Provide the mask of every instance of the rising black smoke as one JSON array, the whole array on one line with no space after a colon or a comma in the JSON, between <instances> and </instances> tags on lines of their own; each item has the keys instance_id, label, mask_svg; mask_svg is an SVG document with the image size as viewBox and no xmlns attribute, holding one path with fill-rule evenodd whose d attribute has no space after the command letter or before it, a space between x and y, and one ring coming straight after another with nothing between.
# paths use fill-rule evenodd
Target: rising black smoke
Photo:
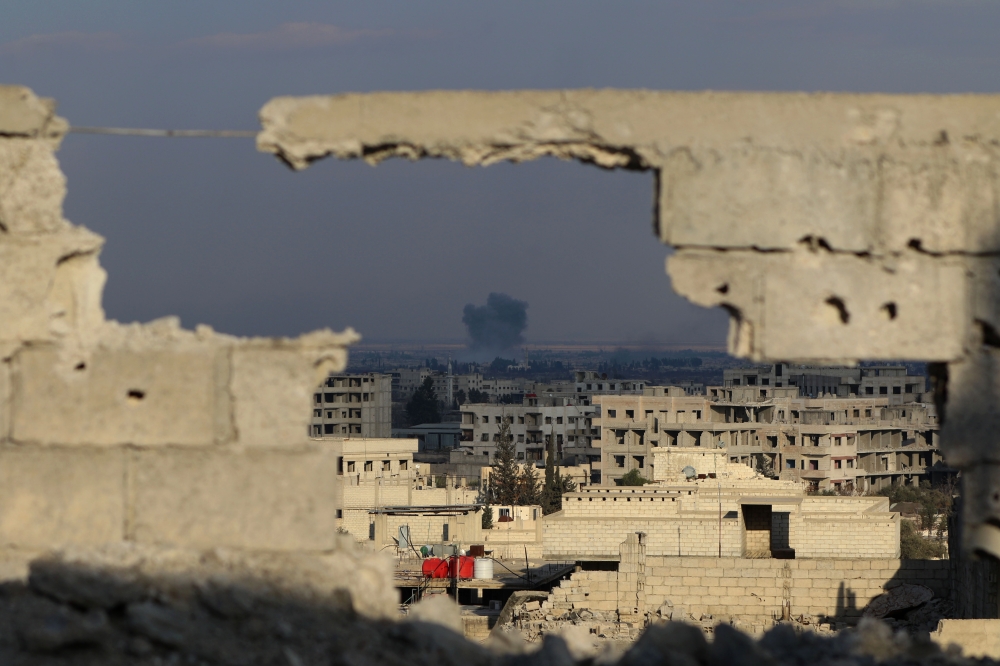
<instances>
[{"instance_id":1,"label":"rising black smoke","mask_svg":"<svg viewBox=\"0 0 1000 666\"><path fill-rule=\"evenodd\" d=\"M475 352L501 352L521 345L524 341L523 332L527 325L527 303L513 298L503 293L489 293L485 307L468 304L464 307L462 321L466 325L470 341L470 349Z\"/></svg>"}]
</instances>

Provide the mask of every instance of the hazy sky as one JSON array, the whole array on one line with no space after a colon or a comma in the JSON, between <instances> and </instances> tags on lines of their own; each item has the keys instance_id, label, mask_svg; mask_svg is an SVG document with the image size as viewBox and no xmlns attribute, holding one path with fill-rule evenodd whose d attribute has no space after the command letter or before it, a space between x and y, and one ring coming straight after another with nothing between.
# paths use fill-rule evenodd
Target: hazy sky
<instances>
[{"instance_id":1,"label":"hazy sky","mask_svg":"<svg viewBox=\"0 0 1000 666\"><path fill-rule=\"evenodd\" d=\"M465 303L483 304L491 291L529 302L527 339L719 343L725 338L725 316L692 306L672 293L662 265L668 251L651 236L652 177L550 160L472 169L449 163L389 161L374 169L360 162L324 161L297 175L254 149L252 140L147 139L72 135L58 154L69 181L66 216L108 238L101 260L110 273L104 301L108 316L128 322L178 313L187 327L203 322L230 333L292 335L317 328L354 326L370 340L463 338L462 311ZM1000 87L1000 1L837 1L531 2L262 2L226 0L147 3L100 0L6 0L0 3L0 82L24 84L58 100L60 112L74 125L257 129L256 110L273 95L382 90L618 87L622 88L922 92L997 92Z\"/></svg>"}]
</instances>

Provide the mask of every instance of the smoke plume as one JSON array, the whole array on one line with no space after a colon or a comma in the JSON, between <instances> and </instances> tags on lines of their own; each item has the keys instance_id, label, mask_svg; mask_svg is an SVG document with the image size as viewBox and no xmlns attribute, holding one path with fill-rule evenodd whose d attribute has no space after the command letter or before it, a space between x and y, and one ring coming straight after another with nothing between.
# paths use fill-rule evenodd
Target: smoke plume
<instances>
[{"instance_id":1,"label":"smoke plume","mask_svg":"<svg viewBox=\"0 0 1000 666\"><path fill-rule=\"evenodd\" d=\"M524 338L522 334L527 325L527 303L513 298L503 293L489 293L485 307L468 304L464 307L462 321L466 325L470 341L470 350L477 351L500 352L523 344Z\"/></svg>"}]
</instances>

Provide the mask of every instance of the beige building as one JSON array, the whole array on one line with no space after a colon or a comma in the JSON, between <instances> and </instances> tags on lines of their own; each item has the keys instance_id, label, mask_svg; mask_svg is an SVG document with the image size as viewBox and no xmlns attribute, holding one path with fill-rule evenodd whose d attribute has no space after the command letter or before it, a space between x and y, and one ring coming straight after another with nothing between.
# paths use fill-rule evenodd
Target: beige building
<instances>
[{"instance_id":1,"label":"beige building","mask_svg":"<svg viewBox=\"0 0 1000 666\"><path fill-rule=\"evenodd\" d=\"M601 406L601 416L595 420L601 429L603 481L606 486L617 482L629 470L638 469L645 478L655 478L653 454L658 447L701 447L726 449L730 462L742 463L783 480L803 481L816 490L871 490L891 484L912 483L952 473L943 461L938 446L938 422L933 406L920 403L890 406L887 398L800 398L796 387L742 387L711 387L707 397L687 396L677 387L651 387L641 396L602 396L595 398Z\"/></svg>"},{"instance_id":2,"label":"beige building","mask_svg":"<svg viewBox=\"0 0 1000 666\"><path fill-rule=\"evenodd\" d=\"M331 374L315 391L313 397L313 409L310 433L314 437L330 436L391 437L392 423L392 379L390 375L375 373L359 374Z\"/></svg>"},{"instance_id":3,"label":"beige building","mask_svg":"<svg viewBox=\"0 0 1000 666\"><path fill-rule=\"evenodd\" d=\"M801 397L884 398L892 405L918 401L926 389L924 376L908 375L906 366L885 365L850 367L832 367L779 363L770 365L730 369L724 370L724 388L745 387L776 388L795 387Z\"/></svg>"},{"instance_id":4,"label":"beige building","mask_svg":"<svg viewBox=\"0 0 1000 666\"><path fill-rule=\"evenodd\" d=\"M802 482L767 479L741 463L732 463L724 450L701 447L662 447L654 450L654 483L639 487L591 487L563 496L563 510L544 518L543 534L544 556L550 560L613 561L620 559L620 546L629 534L642 533L648 555L674 557L788 558L899 558L899 515L890 511L887 497L807 496Z\"/></svg>"},{"instance_id":5,"label":"beige building","mask_svg":"<svg viewBox=\"0 0 1000 666\"><path fill-rule=\"evenodd\" d=\"M423 474L412 458L418 447L417 439L387 438L335 438L328 441L337 457L337 471L340 482L340 494L337 512L337 527L347 531L360 541L375 540L374 513L387 507L442 506L474 504L478 492L450 479L446 479L443 487L438 487L431 476Z\"/></svg>"}]
</instances>

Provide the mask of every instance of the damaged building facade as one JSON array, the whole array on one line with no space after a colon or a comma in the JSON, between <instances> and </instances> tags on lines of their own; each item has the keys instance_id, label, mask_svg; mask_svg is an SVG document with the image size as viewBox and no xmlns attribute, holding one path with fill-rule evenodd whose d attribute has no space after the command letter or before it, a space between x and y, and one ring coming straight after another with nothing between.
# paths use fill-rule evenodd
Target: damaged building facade
<instances>
[{"instance_id":1,"label":"damaged building facade","mask_svg":"<svg viewBox=\"0 0 1000 666\"><path fill-rule=\"evenodd\" d=\"M597 396L601 411L594 423L600 428L603 483L615 484L631 469L648 479L655 478L654 454L659 447L685 447L724 448L731 462L739 462L776 478L806 482L813 490L870 491L897 484L914 485L922 481L945 482L955 473L944 461L940 448L938 420L934 406L915 402L890 407L888 398L799 398L797 387L769 387L762 398L757 388L738 387L708 389L708 397L688 396L678 387L649 387L642 396Z\"/></svg>"}]
</instances>

